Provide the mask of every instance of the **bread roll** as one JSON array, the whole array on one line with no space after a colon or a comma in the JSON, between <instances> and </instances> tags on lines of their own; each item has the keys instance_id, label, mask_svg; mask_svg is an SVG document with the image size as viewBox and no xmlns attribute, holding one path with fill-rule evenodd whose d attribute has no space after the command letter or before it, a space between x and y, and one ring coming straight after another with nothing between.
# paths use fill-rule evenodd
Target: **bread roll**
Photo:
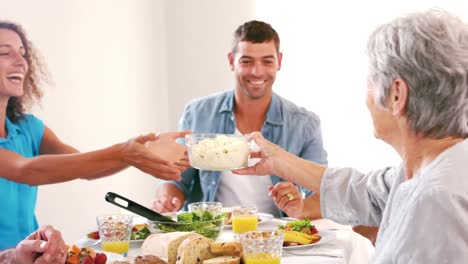
<instances>
[{"instance_id":1,"label":"bread roll","mask_svg":"<svg viewBox=\"0 0 468 264\"><path fill-rule=\"evenodd\" d=\"M236 256L221 256L217 257L206 260L203 261L203 264L240 264L240 258Z\"/></svg>"},{"instance_id":2,"label":"bread roll","mask_svg":"<svg viewBox=\"0 0 468 264\"><path fill-rule=\"evenodd\" d=\"M242 246L240 241L236 240L232 241L223 241L215 242L211 244L211 253L212 253L218 256L236 256L241 257L242 255Z\"/></svg>"},{"instance_id":3,"label":"bread roll","mask_svg":"<svg viewBox=\"0 0 468 264\"><path fill-rule=\"evenodd\" d=\"M185 239L179 246L177 253L177 259L176 264L202 264L204 260L216 257L211 253L210 246L213 242L213 240L200 235L197 236L191 236Z\"/></svg>"},{"instance_id":4,"label":"bread roll","mask_svg":"<svg viewBox=\"0 0 468 264\"><path fill-rule=\"evenodd\" d=\"M147 255L143 256L137 256L135 259L134 264L167 264L167 262L156 256L150 255Z\"/></svg>"},{"instance_id":5,"label":"bread roll","mask_svg":"<svg viewBox=\"0 0 468 264\"><path fill-rule=\"evenodd\" d=\"M142 244L141 251L143 255L152 255L167 259L169 264L176 264L177 250L180 244L185 239L191 236L200 236L193 232L170 232L172 233L154 234L149 236Z\"/></svg>"}]
</instances>

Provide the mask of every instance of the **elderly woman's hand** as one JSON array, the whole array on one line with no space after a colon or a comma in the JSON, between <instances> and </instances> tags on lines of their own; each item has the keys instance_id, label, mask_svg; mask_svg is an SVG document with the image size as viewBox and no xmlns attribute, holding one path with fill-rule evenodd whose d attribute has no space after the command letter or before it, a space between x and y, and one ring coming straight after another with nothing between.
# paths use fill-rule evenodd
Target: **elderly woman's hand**
<instances>
[{"instance_id":1,"label":"elderly woman's hand","mask_svg":"<svg viewBox=\"0 0 468 264\"><path fill-rule=\"evenodd\" d=\"M283 157L288 154L285 150L265 139L260 132L254 132L247 137L252 138L258 146L260 150L251 154L251 158L261 158L260 162L256 163L254 166L241 169L235 170L232 172L236 174L247 175L268 175L272 174L279 175L275 172L280 169L279 166Z\"/></svg>"},{"instance_id":2,"label":"elderly woman's hand","mask_svg":"<svg viewBox=\"0 0 468 264\"><path fill-rule=\"evenodd\" d=\"M13 263L29 264L30 263L40 264L44 263L57 264L61 264L65 263L67 255L66 254L66 247L60 232L51 226L47 225L42 227L22 241L17 246L14 253Z\"/></svg>"},{"instance_id":3,"label":"elderly woman's hand","mask_svg":"<svg viewBox=\"0 0 468 264\"><path fill-rule=\"evenodd\" d=\"M141 136L131 140L126 143L124 158L125 162L141 170L158 178L168 180L181 180L181 172L187 169L190 165L187 156L187 151L186 146L176 143L176 139L184 137L187 134L192 133L189 131L183 131L181 132L169 132L157 135L151 134Z\"/></svg>"},{"instance_id":4,"label":"elderly woman's hand","mask_svg":"<svg viewBox=\"0 0 468 264\"><path fill-rule=\"evenodd\" d=\"M304 201L301 193L298 187L293 184L289 182L280 182L273 186L269 187L270 191L270 195L273 199L276 205L284 212L290 217L297 218L303 218L303 213Z\"/></svg>"}]
</instances>

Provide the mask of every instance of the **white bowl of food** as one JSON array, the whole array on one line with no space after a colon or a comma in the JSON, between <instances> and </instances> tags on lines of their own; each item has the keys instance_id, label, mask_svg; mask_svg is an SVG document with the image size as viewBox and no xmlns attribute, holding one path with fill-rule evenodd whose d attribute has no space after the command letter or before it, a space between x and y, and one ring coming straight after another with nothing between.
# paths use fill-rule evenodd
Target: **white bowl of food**
<instances>
[{"instance_id":1,"label":"white bowl of food","mask_svg":"<svg viewBox=\"0 0 468 264\"><path fill-rule=\"evenodd\" d=\"M249 143L246 137L240 135L220 134L190 134L185 136L185 142L188 149L188 155L192 167L205 170L220 171L227 171L247 167L250 154L250 150Z\"/></svg>"}]
</instances>

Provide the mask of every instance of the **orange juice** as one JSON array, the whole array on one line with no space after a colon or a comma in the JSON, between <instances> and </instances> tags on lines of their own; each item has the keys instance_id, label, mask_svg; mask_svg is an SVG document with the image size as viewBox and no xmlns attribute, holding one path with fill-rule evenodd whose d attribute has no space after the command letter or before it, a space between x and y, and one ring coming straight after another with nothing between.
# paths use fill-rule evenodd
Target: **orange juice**
<instances>
[{"instance_id":1,"label":"orange juice","mask_svg":"<svg viewBox=\"0 0 468 264\"><path fill-rule=\"evenodd\" d=\"M280 257L278 256L274 256L270 253L249 253L244 256L244 258L245 264L280 264Z\"/></svg>"},{"instance_id":2,"label":"orange juice","mask_svg":"<svg viewBox=\"0 0 468 264\"><path fill-rule=\"evenodd\" d=\"M102 250L105 251L112 252L120 254L128 253L130 241L105 241L101 243Z\"/></svg>"},{"instance_id":3,"label":"orange juice","mask_svg":"<svg viewBox=\"0 0 468 264\"><path fill-rule=\"evenodd\" d=\"M257 215L236 215L232 217L232 224L233 232L237 234L249 231L252 231L257 230L258 220L258 219Z\"/></svg>"}]
</instances>

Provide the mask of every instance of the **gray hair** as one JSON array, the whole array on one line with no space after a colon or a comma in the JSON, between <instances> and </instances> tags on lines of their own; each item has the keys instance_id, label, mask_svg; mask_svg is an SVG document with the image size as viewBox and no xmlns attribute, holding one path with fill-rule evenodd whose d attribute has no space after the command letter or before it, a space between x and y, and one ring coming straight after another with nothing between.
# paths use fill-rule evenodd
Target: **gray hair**
<instances>
[{"instance_id":1,"label":"gray hair","mask_svg":"<svg viewBox=\"0 0 468 264\"><path fill-rule=\"evenodd\" d=\"M367 49L367 54L369 58L369 79L375 83L378 90L375 100L378 106L385 107L392 82L397 79L401 79L405 81L408 87L408 96L406 108L406 115L413 131L426 137L438 139L448 137L468 138L468 27L459 18L439 9L432 9L426 12L412 14L395 20L378 28L369 38Z\"/></svg>"}]
</instances>

